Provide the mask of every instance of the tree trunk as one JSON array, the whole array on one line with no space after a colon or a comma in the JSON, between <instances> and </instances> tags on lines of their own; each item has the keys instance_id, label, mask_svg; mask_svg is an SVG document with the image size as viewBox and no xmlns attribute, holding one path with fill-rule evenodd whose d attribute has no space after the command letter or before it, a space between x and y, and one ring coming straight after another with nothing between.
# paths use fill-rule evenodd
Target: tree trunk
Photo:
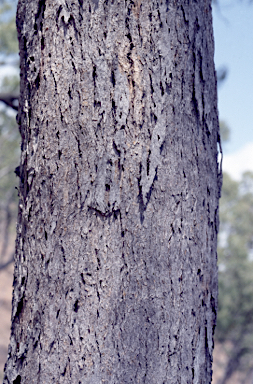
<instances>
[{"instance_id":1,"label":"tree trunk","mask_svg":"<svg viewBox=\"0 0 253 384\"><path fill-rule=\"evenodd\" d=\"M217 308L217 277L216 254L220 176L217 161L218 126L211 7L211 1L99 0L61 1L19 0L17 18L21 63L21 93L18 119L22 137L22 150L20 170L20 200L17 230L11 336L4 383L49 383L98 384L144 383L149 384L210 383L214 328Z\"/></svg>"}]
</instances>

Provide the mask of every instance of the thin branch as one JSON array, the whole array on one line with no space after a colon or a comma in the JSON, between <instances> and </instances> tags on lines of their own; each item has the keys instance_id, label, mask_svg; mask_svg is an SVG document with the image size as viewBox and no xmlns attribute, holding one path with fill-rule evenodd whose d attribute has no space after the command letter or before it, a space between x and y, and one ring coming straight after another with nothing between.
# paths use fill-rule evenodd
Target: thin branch
<instances>
[{"instance_id":1,"label":"thin branch","mask_svg":"<svg viewBox=\"0 0 253 384\"><path fill-rule=\"evenodd\" d=\"M0 101L1 101L7 105L9 107L10 107L15 110L18 111L18 103L19 95L17 94L0 94Z\"/></svg>"}]
</instances>

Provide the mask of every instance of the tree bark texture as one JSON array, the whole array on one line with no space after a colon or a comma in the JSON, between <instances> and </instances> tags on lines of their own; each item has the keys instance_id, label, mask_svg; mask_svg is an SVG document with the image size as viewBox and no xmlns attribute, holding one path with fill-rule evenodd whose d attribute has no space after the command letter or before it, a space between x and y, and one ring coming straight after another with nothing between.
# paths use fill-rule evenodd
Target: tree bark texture
<instances>
[{"instance_id":1,"label":"tree bark texture","mask_svg":"<svg viewBox=\"0 0 253 384\"><path fill-rule=\"evenodd\" d=\"M216 242L218 226L218 202L220 186L220 172L217 161L217 146L219 142L211 6L211 1L124 0L19 0L17 18L21 65L21 92L18 120L22 137L22 151L20 169L20 204L17 228L11 337L4 384L52 383L97 384L145 383L149 384L210 383L214 328L217 308L217 285Z\"/></svg>"}]
</instances>

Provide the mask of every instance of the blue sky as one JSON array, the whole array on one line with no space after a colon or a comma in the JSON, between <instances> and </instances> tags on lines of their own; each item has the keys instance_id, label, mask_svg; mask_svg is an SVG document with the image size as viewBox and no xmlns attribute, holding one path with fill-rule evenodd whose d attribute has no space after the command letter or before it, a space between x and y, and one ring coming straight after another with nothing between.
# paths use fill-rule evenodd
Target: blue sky
<instances>
[{"instance_id":1,"label":"blue sky","mask_svg":"<svg viewBox=\"0 0 253 384\"><path fill-rule=\"evenodd\" d=\"M226 66L228 70L228 75L226 79L220 86L218 92L219 117L227 123L231 131L230 141L224 145L224 169L230 173L233 177L238 179L243 170L253 170L253 5L239 0L220 0L220 8L213 7L214 34L215 36L215 61L217 70L222 66Z\"/></svg>"}]
</instances>

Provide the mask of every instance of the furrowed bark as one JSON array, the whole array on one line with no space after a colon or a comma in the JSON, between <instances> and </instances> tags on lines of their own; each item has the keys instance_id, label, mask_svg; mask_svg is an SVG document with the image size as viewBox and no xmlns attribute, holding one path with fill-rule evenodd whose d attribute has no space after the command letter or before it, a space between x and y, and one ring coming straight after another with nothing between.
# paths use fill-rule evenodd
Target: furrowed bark
<instances>
[{"instance_id":1,"label":"furrowed bark","mask_svg":"<svg viewBox=\"0 0 253 384\"><path fill-rule=\"evenodd\" d=\"M215 69L213 59L214 49L210 1L121 1L113 0L59 1L19 0L17 18L21 65L21 92L18 118L22 139L22 151L20 169L20 200L17 231L11 337L4 383L80 383L84 384L121 383L173 384L178 383L210 384L214 329L217 306L217 277L216 254L218 223L218 201L220 190L220 170L217 163L217 146L219 142Z\"/></svg>"}]
</instances>

